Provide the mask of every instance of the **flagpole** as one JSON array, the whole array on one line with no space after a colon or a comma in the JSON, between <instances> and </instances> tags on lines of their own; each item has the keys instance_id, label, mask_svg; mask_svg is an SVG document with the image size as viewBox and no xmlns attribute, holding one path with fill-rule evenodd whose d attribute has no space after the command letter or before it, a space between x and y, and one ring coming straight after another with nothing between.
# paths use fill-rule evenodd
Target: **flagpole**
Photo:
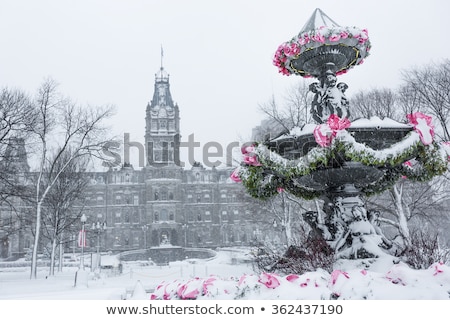
<instances>
[{"instance_id":1,"label":"flagpole","mask_svg":"<svg viewBox=\"0 0 450 320\"><path fill-rule=\"evenodd\" d=\"M161 44L161 70L163 70L163 48Z\"/></svg>"}]
</instances>

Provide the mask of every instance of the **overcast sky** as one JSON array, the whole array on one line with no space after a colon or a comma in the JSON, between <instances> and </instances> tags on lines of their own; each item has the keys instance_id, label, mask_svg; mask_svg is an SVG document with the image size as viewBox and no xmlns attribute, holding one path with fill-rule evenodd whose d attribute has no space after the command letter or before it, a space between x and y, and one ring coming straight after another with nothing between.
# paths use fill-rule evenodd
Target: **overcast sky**
<instances>
[{"instance_id":1,"label":"overcast sky","mask_svg":"<svg viewBox=\"0 0 450 320\"><path fill-rule=\"evenodd\" d=\"M116 105L117 113L112 120L115 134L130 133L131 140L143 142L145 126L145 107L152 97L155 74L160 69L162 45L164 52L163 66L170 75L171 94L180 107L182 142L192 133L202 146L209 141L216 141L225 146L234 141L244 141L250 138L252 128L264 117L258 110L258 104L266 102L273 96L283 95L286 89L303 80L294 76L282 76L272 64L272 57L279 44L290 39L298 33L317 7L342 26L355 26L368 29L372 47L371 54L362 66L357 66L338 80L349 84L348 96L359 90L377 87L396 87L401 79L400 70L448 58L450 21L450 0L368 0L364 1L344 0L213 0L0 0L0 31L1 35L0 64L0 87L15 87L33 94L45 78L50 77L58 82L62 92L82 104L100 105L111 104Z\"/></svg>"}]
</instances>

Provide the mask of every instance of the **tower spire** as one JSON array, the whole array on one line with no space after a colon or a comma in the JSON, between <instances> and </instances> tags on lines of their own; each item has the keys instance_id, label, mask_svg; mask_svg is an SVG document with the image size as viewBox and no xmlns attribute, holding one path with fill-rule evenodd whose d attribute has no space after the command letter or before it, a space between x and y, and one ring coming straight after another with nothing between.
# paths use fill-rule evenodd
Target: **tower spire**
<instances>
[{"instance_id":1,"label":"tower spire","mask_svg":"<svg viewBox=\"0 0 450 320\"><path fill-rule=\"evenodd\" d=\"M160 62L161 64L160 69L155 75L156 81L159 82L168 82L169 78L169 74L164 70L163 61L164 53L162 43L161 46L161 51Z\"/></svg>"}]
</instances>

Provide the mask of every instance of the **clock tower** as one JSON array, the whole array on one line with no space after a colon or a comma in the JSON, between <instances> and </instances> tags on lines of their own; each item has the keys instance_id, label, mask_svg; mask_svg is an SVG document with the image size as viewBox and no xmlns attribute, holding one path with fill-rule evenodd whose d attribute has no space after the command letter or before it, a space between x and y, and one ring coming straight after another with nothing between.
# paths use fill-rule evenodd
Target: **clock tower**
<instances>
[{"instance_id":1,"label":"clock tower","mask_svg":"<svg viewBox=\"0 0 450 320\"><path fill-rule=\"evenodd\" d=\"M181 189L183 169L180 164L180 140L179 109L177 104L173 101L170 90L169 76L161 64L161 68L155 75L154 91L152 100L147 104L146 113L146 122L145 139L147 154L147 164L145 168L146 200L146 218L149 228L150 237L149 242L152 247L168 244L175 246L183 245L183 239L179 236L182 232L181 226L186 222L182 208L182 193Z\"/></svg>"},{"instance_id":2,"label":"clock tower","mask_svg":"<svg viewBox=\"0 0 450 320\"><path fill-rule=\"evenodd\" d=\"M147 154L147 165L156 167L180 165L180 156L179 149L180 139L179 116L179 110L178 105L173 102L170 90L169 75L162 66L155 76L155 81L153 99L148 103L146 111L146 124L145 139Z\"/></svg>"}]
</instances>

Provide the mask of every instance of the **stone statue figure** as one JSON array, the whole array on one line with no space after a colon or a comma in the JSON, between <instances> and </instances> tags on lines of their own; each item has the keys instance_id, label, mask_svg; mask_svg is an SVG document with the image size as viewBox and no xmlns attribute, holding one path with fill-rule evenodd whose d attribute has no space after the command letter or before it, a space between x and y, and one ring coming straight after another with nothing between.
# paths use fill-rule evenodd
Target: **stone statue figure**
<instances>
[{"instance_id":1,"label":"stone statue figure","mask_svg":"<svg viewBox=\"0 0 450 320\"><path fill-rule=\"evenodd\" d=\"M327 68L322 77L319 77L320 82L310 83L309 90L315 94L312 102L311 113L314 120L319 124L326 122L331 114L335 114L342 118L348 118L350 117L348 100L345 95L345 92L348 87L348 85L342 82L338 83L334 64L331 63L326 65Z\"/></svg>"}]
</instances>

